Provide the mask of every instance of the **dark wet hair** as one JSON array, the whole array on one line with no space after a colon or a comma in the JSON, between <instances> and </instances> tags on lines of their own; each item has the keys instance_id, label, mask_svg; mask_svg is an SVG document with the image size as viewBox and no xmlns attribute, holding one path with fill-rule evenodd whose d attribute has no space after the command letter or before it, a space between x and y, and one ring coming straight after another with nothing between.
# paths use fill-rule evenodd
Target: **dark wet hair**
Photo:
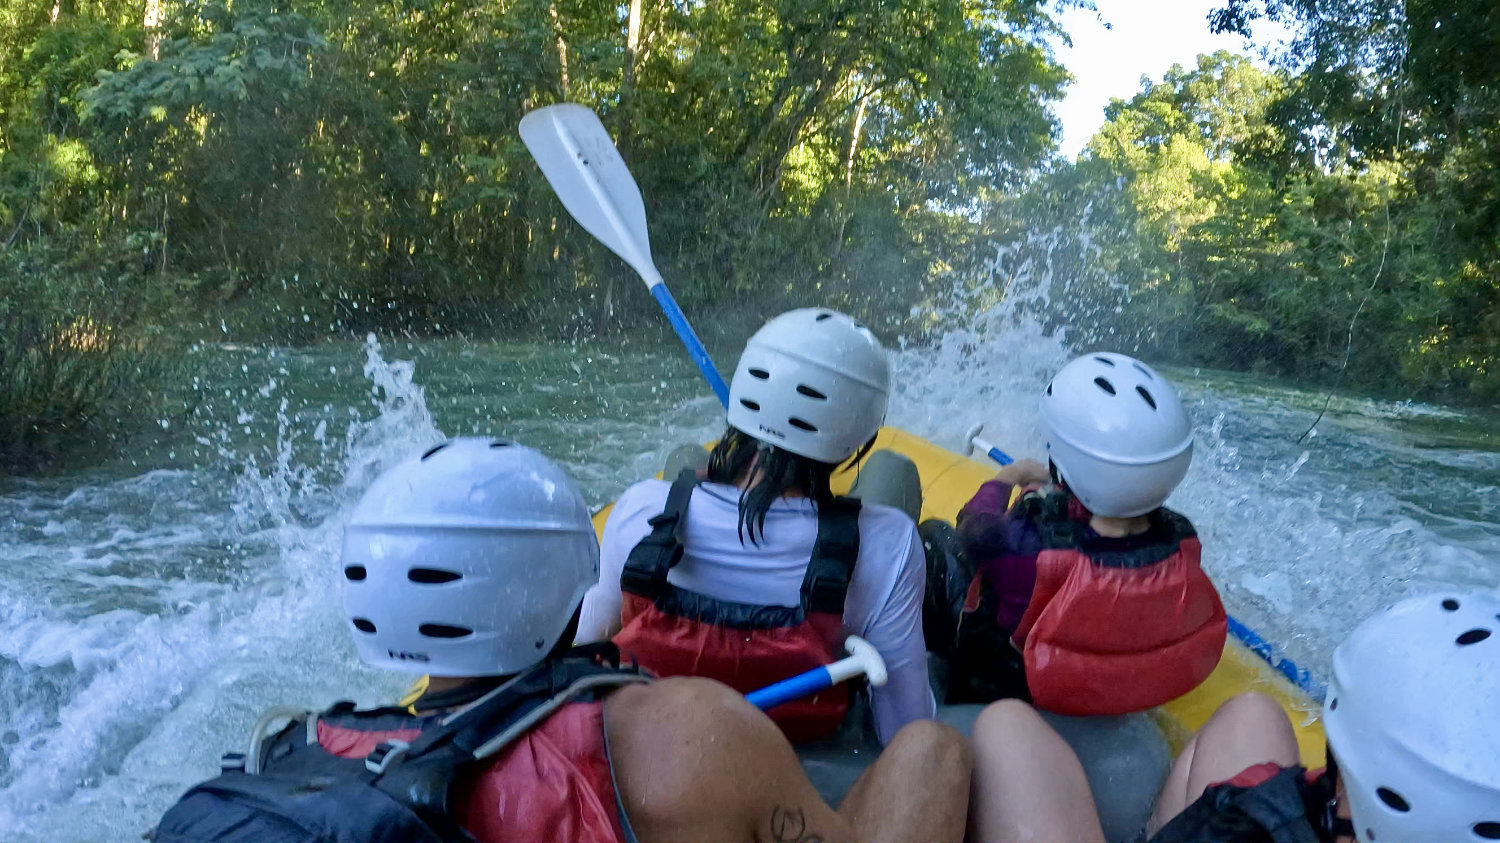
<instances>
[{"instance_id":1,"label":"dark wet hair","mask_svg":"<svg viewBox=\"0 0 1500 843\"><path fill-rule=\"evenodd\" d=\"M829 478L839 466L800 456L754 438L734 428L728 428L710 454L706 478L711 482L735 486L754 464L759 477L751 486L743 490L739 498L737 531L742 544L748 536L751 544L757 544L764 535L764 523L770 506L792 489L799 490L818 506L833 499ZM853 457L842 464L844 471L858 464L873 446L873 437Z\"/></svg>"}]
</instances>

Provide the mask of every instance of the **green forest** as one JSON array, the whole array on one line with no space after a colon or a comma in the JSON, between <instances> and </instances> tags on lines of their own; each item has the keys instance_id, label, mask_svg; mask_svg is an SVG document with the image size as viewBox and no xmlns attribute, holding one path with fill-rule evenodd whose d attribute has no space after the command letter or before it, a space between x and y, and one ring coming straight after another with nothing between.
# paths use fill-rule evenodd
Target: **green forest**
<instances>
[{"instance_id":1,"label":"green forest","mask_svg":"<svg viewBox=\"0 0 1500 843\"><path fill-rule=\"evenodd\" d=\"M607 336L661 321L626 268L570 221L523 148L515 127L532 107L578 101L599 111L644 192L657 262L702 333L736 339L776 309L814 302L852 310L891 337L941 333L954 290L968 284L977 307L1007 295L1005 271L980 271L998 243L1039 243L1026 232L1051 231L1052 307L1040 315L1077 342L1098 342L1164 361L1208 365L1459 403L1500 401L1500 61L1500 9L1490 0L1228 0L1203 26L1250 35L1266 19L1289 26L1296 39L1269 65L1227 53L1203 56L1109 106L1102 126L1075 162L1060 157L1054 108L1070 79L1052 47L1067 38L1058 15L1088 0L628 0L309 0L179 4L170 0L0 0L0 465L27 467L73 438L149 414L194 341L304 344L368 332L507 338Z\"/></svg>"}]
</instances>

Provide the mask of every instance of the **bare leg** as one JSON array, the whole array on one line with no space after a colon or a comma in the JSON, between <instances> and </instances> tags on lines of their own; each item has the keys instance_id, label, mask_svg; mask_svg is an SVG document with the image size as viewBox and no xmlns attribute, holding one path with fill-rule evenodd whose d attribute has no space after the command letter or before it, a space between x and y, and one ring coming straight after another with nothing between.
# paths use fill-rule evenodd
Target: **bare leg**
<instances>
[{"instance_id":1,"label":"bare leg","mask_svg":"<svg viewBox=\"0 0 1500 843\"><path fill-rule=\"evenodd\" d=\"M901 843L963 839L973 757L967 743L956 729L927 719L903 726L873 764L860 776L839 808L839 814L849 822L861 841Z\"/></svg>"},{"instance_id":2,"label":"bare leg","mask_svg":"<svg viewBox=\"0 0 1500 843\"><path fill-rule=\"evenodd\" d=\"M1031 707L1017 700L1002 700L983 709L973 728L975 759L970 829L970 838L981 843L1105 843L1084 770L1069 746Z\"/></svg>"},{"instance_id":3,"label":"bare leg","mask_svg":"<svg viewBox=\"0 0 1500 843\"><path fill-rule=\"evenodd\" d=\"M845 813L837 812L824 803L801 770L791 746L767 717L726 686L700 678L676 678L620 690L605 702L605 718L614 776L628 820L641 843L795 843L852 841L880 834L891 839L934 841L959 839L961 830L944 837L934 816L943 810L961 817L969 759L955 733L933 724L902 731L846 802ZM913 819L935 823L932 829L916 829ZM938 787L952 788L957 783L956 793L937 791ZM896 781L900 775L924 777Z\"/></svg>"},{"instance_id":4,"label":"bare leg","mask_svg":"<svg viewBox=\"0 0 1500 843\"><path fill-rule=\"evenodd\" d=\"M1291 724L1281 706L1269 697L1252 692L1238 695L1225 702L1186 745L1174 764L1158 800L1150 825L1153 833L1195 801L1210 785L1230 779L1247 769L1260 763L1273 762L1283 766L1299 764L1299 752Z\"/></svg>"}]
</instances>

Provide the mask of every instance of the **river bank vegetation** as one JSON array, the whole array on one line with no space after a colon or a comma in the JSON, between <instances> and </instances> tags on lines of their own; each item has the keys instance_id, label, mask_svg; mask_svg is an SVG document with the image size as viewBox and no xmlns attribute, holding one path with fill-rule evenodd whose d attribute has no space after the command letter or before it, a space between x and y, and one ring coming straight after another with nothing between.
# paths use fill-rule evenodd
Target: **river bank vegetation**
<instances>
[{"instance_id":1,"label":"river bank vegetation","mask_svg":"<svg viewBox=\"0 0 1500 843\"><path fill-rule=\"evenodd\" d=\"M1004 272L976 271L995 248L1051 249L1055 306L1041 315L1073 333L1158 357L1464 401L1500 397L1500 64L1500 10L1480 0L1405 3L1234 0L1214 17L1219 28L1245 30L1270 13L1293 26L1300 40L1271 70L1227 53L1203 58L1110 107L1107 121L1076 163L1057 160L1051 112L1068 78L1051 53L1064 0L723 0L711 4L673 0L403 0L177 4L168 0L0 0L0 463L50 450L101 421L146 415L185 343L203 340L305 342L368 331L537 337L630 331L658 317L625 268L571 223L530 161L514 130L527 109L567 99L591 105L604 117L645 194L657 261L702 332L735 341L770 311L813 301L857 311L891 337L942 329L932 309L966 278L985 285L976 301L994 301L1007 287Z\"/></svg>"}]
</instances>

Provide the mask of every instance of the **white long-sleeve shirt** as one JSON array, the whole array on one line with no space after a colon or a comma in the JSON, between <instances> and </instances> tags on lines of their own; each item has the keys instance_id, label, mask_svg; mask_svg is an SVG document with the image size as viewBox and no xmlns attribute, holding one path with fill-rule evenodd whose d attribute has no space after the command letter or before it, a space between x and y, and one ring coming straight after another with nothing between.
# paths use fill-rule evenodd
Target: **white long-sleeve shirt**
<instances>
[{"instance_id":1,"label":"white long-sleeve shirt","mask_svg":"<svg viewBox=\"0 0 1500 843\"><path fill-rule=\"evenodd\" d=\"M906 722L935 716L935 701L928 681L922 625L926 562L916 528L910 517L892 507L866 503L860 513L860 548L846 597L843 621L850 632L868 640L884 658L889 676L887 685L872 689L872 708L880 740L887 743ZM760 544L741 543L737 531L739 490L732 486L704 482L693 493L683 534L684 556L667 577L672 584L713 598L760 605L797 606L800 602L800 588L817 534L817 517L813 502L804 498L780 498L769 508ZM620 630L622 598L619 580L629 552L652 530L647 520L664 510L670 483L654 479L635 484L620 496L605 526L601 548L600 581L586 595L578 635L579 643L605 640Z\"/></svg>"}]
</instances>

